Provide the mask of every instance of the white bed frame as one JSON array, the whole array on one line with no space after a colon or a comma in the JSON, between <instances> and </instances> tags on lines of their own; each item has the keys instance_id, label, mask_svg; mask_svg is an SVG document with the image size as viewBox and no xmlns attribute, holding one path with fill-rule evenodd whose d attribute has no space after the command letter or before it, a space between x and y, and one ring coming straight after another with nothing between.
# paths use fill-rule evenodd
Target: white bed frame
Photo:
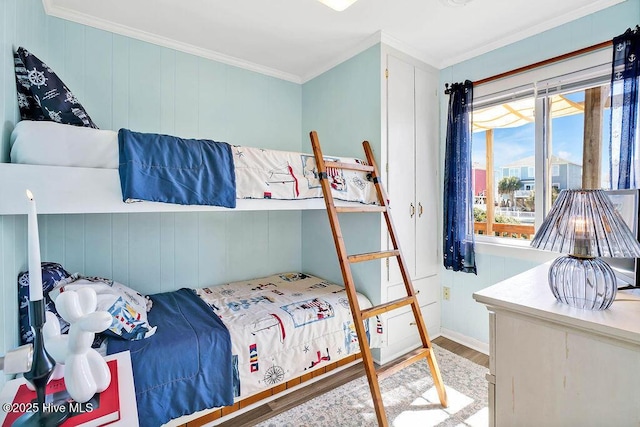
<instances>
[{"instance_id":1,"label":"white bed frame","mask_svg":"<svg viewBox=\"0 0 640 427\"><path fill-rule=\"evenodd\" d=\"M166 212L231 211L284 210L314 210L325 209L323 198L300 200L252 199L238 199L236 209L215 206L183 205L155 202L147 202L123 203L118 170L89 168L33 165L5 163L0 163L0 215L27 214L27 206L26 189L31 190L35 197L39 214L70 214L115 213ZM356 202L336 202L336 206L361 205Z\"/></svg>"}]
</instances>

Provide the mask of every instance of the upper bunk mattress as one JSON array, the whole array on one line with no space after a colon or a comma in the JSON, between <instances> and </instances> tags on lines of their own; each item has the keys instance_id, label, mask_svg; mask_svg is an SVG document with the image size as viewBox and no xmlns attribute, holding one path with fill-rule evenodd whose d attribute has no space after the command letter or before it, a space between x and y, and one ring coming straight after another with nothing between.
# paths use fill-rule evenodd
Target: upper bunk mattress
<instances>
[{"instance_id":1,"label":"upper bunk mattress","mask_svg":"<svg viewBox=\"0 0 640 427\"><path fill-rule=\"evenodd\" d=\"M118 131L94 129L43 121L19 121L15 127L11 137L11 163L73 167L118 169L119 163ZM235 145L231 145L233 161L235 171L236 199L264 199L297 200L323 197L313 154L273 150ZM371 204L377 203L376 188L365 172L328 168L327 173L332 190L333 197L338 200ZM325 156L326 160L350 163L367 163L355 158Z\"/></svg>"}]
</instances>

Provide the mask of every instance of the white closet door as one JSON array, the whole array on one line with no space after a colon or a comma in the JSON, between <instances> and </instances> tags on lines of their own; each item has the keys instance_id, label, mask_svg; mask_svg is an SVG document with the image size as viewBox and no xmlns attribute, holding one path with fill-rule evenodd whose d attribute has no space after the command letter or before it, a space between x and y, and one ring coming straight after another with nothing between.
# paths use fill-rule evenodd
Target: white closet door
<instances>
[{"instance_id":1,"label":"white closet door","mask_svg":"<svg viewBox=\"0 0 640 427\"><path fill-rule=\"evenodd\" d=\"M416 201L417 207L415 237L416 241L415 245L416 265L415 277L420 278L430 276L438 273L439 266L438 253L438 207L440 203L440 196L438 174L438 108L437 95L438 79L436 74L415 68L415 113L416 145L415 149Z\"/></svg>"},{"instance_id":2,"label":"white closet door","mask_svg":"<svg viewBox=\"0 0 640 427\"><path fill-rule=\"evenodd\" d=\"M387 83L387 103L388 155L389 163L387 188L391 212L400 246L411 276L415 274L415 231L414 227L416 214L415 199L415 166L414 161L415 133L414 120L415 116L414 101L414 66L388 54L387 59L388 74ZM389 281L390 285L402 281L396 261L391 258L390 262Z\"/></svg>"}]
</instances>

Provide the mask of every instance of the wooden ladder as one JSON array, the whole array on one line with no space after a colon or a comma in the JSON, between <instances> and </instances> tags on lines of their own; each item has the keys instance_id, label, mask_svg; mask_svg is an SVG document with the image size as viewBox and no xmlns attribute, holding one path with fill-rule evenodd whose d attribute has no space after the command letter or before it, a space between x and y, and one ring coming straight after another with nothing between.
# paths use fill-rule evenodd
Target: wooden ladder
<instances>
[{"instance_id":1,"label":"wooden ladder","mask_svg":"<svg viewBox=\"0 0 640 427\"><path fill-rule=\"evenodd\" d=\"M310 137L331 228L345 287L354 321L364 365L373 400L379 426L389 426L384 408L379 384L380 380L426 357L442 407L447 407L447 396L417 298L396 235L389 210L386 193L380 181L379 174L371 148L367 140L363 142L368 165L328 161L324 160L318 137L316 131L311 131ZM404 356L376 369L368 342L364 325L364 320L408 305L411 306L422 343L421 347L408 353ZM362 310L359 305L351 269L351 263L375 260L394 257L398 262L405 287L408 296ZM338 218L338 213L362 213L365 212L380 212L384 214L389 235L393 246L392 250L351 255L347 254ZM379 205L369 205L342 207L335 206L330 184L327 178L327 167L370 172L375 186Z\"/></svg>"}]
</instances>

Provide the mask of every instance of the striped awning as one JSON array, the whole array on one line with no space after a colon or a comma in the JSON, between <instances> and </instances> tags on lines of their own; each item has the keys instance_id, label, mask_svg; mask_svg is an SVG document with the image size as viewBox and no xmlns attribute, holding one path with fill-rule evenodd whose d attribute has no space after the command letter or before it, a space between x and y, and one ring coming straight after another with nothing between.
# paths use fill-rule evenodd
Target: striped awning
<instances>
[{"instance_id":1,"label":"striped awning","mask_svg":"<svg viewBox=\"0 0 640 427\"><path fill-rule=\"evenodd\" d=\"M473 111L473 132L479 132L497 128L508 128L521 126L535 121L535 98L529 98L516 100L497 105L484 108ZM584 103L572 101L561 95L553 95L551 98L551 110L553 118L582 113L584 112Z\"/></svg>"}]
</instances>

